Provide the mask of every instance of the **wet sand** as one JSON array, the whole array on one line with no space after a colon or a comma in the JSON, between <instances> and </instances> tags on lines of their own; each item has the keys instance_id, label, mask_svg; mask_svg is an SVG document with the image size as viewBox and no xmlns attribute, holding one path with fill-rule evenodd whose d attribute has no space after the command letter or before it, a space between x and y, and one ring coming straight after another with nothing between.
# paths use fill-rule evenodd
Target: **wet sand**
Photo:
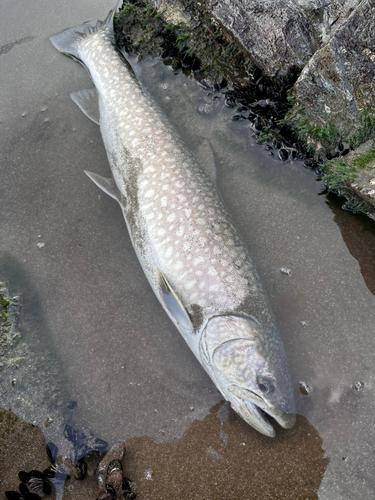
<instances>
[{"instance_id":1,"label":"wet sand","mask_svg":"<svg viewBox=\"0 0 375 500\"><path fill-rule=\"evenodd\" d=\"M158 443L147 437L132 438L125 442L126 452L123 464L125 475L131 479L138 500L207 499L259 500L274 499L282 500L318 499L317 492L329 460L323 457L322 442L316 431L304 417L298 416L296 426L290 430L277 429L277 436L273 439L262 436L249 426L224 403L220 401L202 421L196 419L181 438L170 443ZM7 471L0 487L0 496L6 490L18 488L18 470L43 469L49 465L45 451L45 443L42 433L36 428L8 416L1 424L1 449L0 466L2 471ZM94 500L98 491L91 471L84 481L69 480L66 484L64 498ZM4 411L0 415L10 415Z\"/></svg>"}]
</instances>

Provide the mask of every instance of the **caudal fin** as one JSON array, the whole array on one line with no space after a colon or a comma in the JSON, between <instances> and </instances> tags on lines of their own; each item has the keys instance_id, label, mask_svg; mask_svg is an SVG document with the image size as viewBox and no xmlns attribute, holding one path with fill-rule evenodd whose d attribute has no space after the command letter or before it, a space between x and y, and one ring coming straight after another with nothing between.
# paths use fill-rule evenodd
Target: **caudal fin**
<instances>
[{"instance_id":1,"label":"caudal fin","mask_svg":"<svg viewBox=\"0 0 375 500\"><path fill-rule=\"evenodd\" d=\"M114 9L111 10L105 19L91 22L86 22L81 25L74 28L69 28L58 34L50 37L50 39L55 48L61 52L74 57L79 60L80 60L78 48L81 40L99 31L108 30L114 40L113 18L123 3L123 0L118 0Z\"/></svg>"}]
</instances>

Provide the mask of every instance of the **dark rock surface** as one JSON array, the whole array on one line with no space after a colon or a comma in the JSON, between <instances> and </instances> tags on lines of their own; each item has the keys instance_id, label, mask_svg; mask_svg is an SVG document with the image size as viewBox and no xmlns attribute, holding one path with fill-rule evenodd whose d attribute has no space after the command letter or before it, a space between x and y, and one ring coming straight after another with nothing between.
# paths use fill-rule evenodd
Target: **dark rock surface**
<instances>
[{"instance_id":1,"label":"dark rock surface","mask_svg":"<svg viewBox=\"0 0 375 500\"><path fill-rule=\"evenodd\" d=\"M307 16L298 4L289 0L239 0L227 1L207 0L207 9L233 34L249 53L256 64L269 76L275 76L279 70L286 70L293 65L302 67L316 50L317 46L312 34L311 24Z\"/></svg>"},{"instance_id":2,"label":"dark rock surface","mask_svg":"<svg viewBox=\"0 0 375 500\"><path fill-rule=\"evenodd\" d=\"M328 121L337 128L341 136L347 139L352 138L363 126L363 118L375 105L375 1L371 0L363 0L356 8L331 38L328 43L317 51L304 69L295 86L296 99L304 106L304 114L313 122L323 127L327 125Z\"/></svg>"}]
</instances>

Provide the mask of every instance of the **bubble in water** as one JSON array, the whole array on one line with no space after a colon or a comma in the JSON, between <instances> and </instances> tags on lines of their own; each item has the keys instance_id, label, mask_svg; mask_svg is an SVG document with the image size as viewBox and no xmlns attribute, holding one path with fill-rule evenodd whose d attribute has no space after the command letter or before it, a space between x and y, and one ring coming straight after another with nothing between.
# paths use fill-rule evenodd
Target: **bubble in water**
<instances>
[{"instance_id":1,"label":"bubble in water","mask_svg":"<svg viewBox=\"0 0 375 500\"><path fill-rule=\"evenodd\" d=\"M151 481L152 481L152 473L153 473L152 469L147 469L146 471L145 469L144 475L145 479Z\"/></svg>"},{"instance_id":2,"label":"bubble in water","mask_svg":"<svg viewBox=\"0 0 375 500\"><path fill-rule=\"evenodd\" d=\"M364 383L361 381L359 381L354 384L354 386L355 390L360 391L364 389Z\"/></svg>"},{"instance_id":3,"label":"bubble in water","mask_svg":"<svg viewBox=\"0 0 375 500\"><path fill-rule=\"evenodd\" d=\"M164 90L168 89L169 85L168 83L164 83L166 84L162 84L162 89L164 89Z\"/></svg>"},{"instance_id":4,"label":"bubble in water","mask_svg":"<svg viewBox=\"0 0 375 500\"><path fill-rule=\"evenodd\" d=\"M310 392L311 389L310 388L305 382L300 382L300 386L299 389L301 394L305 396L307 396Z\"/></svg>"}]
</instances>

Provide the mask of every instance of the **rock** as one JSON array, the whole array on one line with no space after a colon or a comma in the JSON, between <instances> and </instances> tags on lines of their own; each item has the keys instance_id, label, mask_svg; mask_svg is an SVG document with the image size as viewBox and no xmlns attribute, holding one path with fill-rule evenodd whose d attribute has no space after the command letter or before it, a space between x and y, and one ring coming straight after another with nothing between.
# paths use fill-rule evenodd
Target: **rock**
<instances>
[{"instance_id":1,"label":"rock","mask_svg":"<svg viewBox=\"0 0 375 500\"><path fill-rule=\"evenodd\" d=\"M207 0L206 5L207 9L227 28L249 53L255 63L269 76L274 77L278 72L287 70L290 66L298 66L302 67L316 50L317 45L312 35L312 31L308 17L297 3L290 0L230 0L223 1Z\"/></svg>"},{"instance_id":2,"label":"rock","mask_svg":"<svg viewBox=\"0 0 375 500\"><path fill-rule=\"evenodd\" d=\"M375 0L362 0L348 16L346 20L330 39L328 43L317 51L307 64L295 85L295 92L298 102L304 106L304 115L311 121L322 127L326 127L328 123L335 126L341 137L355 143L362 142L355 139L363 125L364 113L375 107L375 31L374 27L375 13Z\"/></svg>"},{"instance_id":3,"label":"rock","mask_svg":"<svg viewBox=\"0 0 375 500\"><path fill-rule=\"evenodd\" d=\"M362 212L375 220L375 141L369 140L343 158L338 158L327 163L324 167L324 175L323 179L330 189L349 200L342 207L355 213Z\"/></svg>"},{"instance_id":4,"label":"rock","mask_svg":"<svg viewBox=\"0 0 375 500\"><path fill-rule=\"evenodd\" d=\"M184 9L183 3L179 0L146 0L146 2L154 5L158 11L168 23L179 25L185 25L189 26L191 23L190 17Z\"/></svg>"}]
</instances>

